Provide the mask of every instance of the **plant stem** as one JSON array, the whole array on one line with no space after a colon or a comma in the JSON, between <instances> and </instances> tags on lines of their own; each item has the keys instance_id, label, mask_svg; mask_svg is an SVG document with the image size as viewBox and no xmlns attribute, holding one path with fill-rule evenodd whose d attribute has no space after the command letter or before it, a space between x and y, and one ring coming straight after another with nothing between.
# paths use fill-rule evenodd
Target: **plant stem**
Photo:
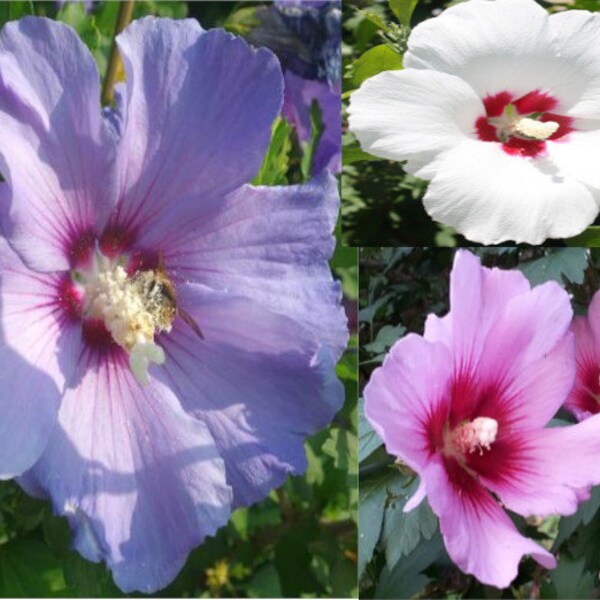
<instances>
[{"instance_id":1,"label":"plant stem","mask_svg":"<svg viewBox=\"0 0 600 600\"><path fill-rule=\"evenodd\" d=\"M116 36L127 27L132 19L135 0L122 0L120 3L119 11L115 28L115 33L113 38L107 70L102 91L102 105L108 105L112 103L114 92L114 87L121 65L121 61L116 42Z\"/></svg>"}]
</instances>

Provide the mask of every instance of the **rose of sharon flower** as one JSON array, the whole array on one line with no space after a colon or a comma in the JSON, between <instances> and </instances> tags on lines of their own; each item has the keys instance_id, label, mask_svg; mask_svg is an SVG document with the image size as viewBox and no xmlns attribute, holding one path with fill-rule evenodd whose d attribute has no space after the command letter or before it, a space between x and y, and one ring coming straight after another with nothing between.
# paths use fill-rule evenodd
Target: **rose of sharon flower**
<instances>
[{"instance_id":1,"label":"rose of sharon flower","mask_svg":"<svg viewBox=\"0 0 600 600\"><path fill-rule=\"evenodd\" d=\"M310 142L312 135L311 108L314 101L318 104L321 111L323 130L318 142L313 160L312 173L317 174L326 168L338 173L341 169L341 0L276 0L272 5L258 8L256 13L258 24L247 36L252 43L269 47L278 55L284 70L284 100L282 110L283 115L295 128L300 142Z\"/></svg>"},{"instance_id":2,"label":"rose of sharon flower","mask_svg":"<svg viewBox=\"0 0 600 600\"><path fill-rule=\"evenodd\" d=\"M253 50L243 41L220 30L203 31L195 20L174 21L149 17L135 22L117 39L128 77L121 95L121 110L101 116L98 72L92 57L71 28L45 19L27 18L5 26L0 37L0 154L5 183L0 188L5 241L0 241L1 370L0 473L6 478L30 469L20 481L29 492L49 496L57 512L68 517L75 534L75 548L91 561L105 560L121 590L152 592L173 580L191 549L227 521L232 509L260 500L289 474L305 470L304 437L327 424L342 403L343 389L333 370L347 339L339 285L333 282L328 262L335 244L331 234L338 210L337 183L328 173L303 186L255 187L246 184L259 169L282 98L282 75L276 58L269 50Z\"/></svg>"},{"instance_id":3,"label":"rose of sharon flower","mask_svg":"<svg viewBox=\"0 0 600 600\"><path fill-rule=\"evenodd\" d=\"M547 238L562 238L577 235L595 220L600 202L600 171L596 166L600 142L600 45L600 16L584 11L567 11L551 15L532 0L472 0L453 6L438 16L416 26L409 37L403 70L383 72L364 82L351 98L349 123L364 149L373 155L393 160L406 160L406 171L431 181L423 201L426 209L434 219L451 226L471 240L489 245L507 240L540 244Z\"/></svg>"},{"instance_id":4,"label":"rose of sharon flower","mask_svg":"<svg viewBox=\"0 0 600 600\"><path fill-rule=\"evenodd\" d=\"M575 345L577 369L575 383L565 403L565 408L575 415L578 420L582 420L600 412L600 292L596 292L589 307L587 316L576 316L572 322L571 329L575 337Z\"/></svg>"},{"instance_id":5,"label":"rose of sharon flower","mask_svg":"<svg viewBox=\"0 0 600 600\"><path fill-rule=\"evenodd\" d=\"M430 314L426 322L424 336L409 334L395 344L381 367L374 372L365 390L365 414L391 454L399 457L420 476L420 487L404 508L411 511L426 497L440 521L440 528L450 557L463 571L475 575L481 582L503 588L516 577L521 556L529 554L546 568L555 568L556 560L547 550L520 534L500 504L521 515L572 514L580 501L589 497L589 487L600 482L600 416L570 427L544 428L562 405L573 383L575 366L572 334L568 330L572 315L568 294L553 281L531 289L522 272L482 268L478 259L467 251L457 252L451 277L450 312L443 319Z\"/></svg>"}]
</instances>

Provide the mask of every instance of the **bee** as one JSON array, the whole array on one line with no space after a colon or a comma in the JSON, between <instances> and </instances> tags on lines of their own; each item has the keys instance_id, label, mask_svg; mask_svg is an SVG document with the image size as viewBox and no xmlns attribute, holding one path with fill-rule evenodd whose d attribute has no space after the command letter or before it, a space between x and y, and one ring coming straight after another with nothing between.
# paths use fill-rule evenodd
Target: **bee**
<instances>
[{"instance_id":1,"label":"bee","mask_svg":"<svg viewBox=\"0 0 600 600\"><path fill-rule=\"evenodd\" d=\"M175 286L166 272L162 251L159 251L157 268L150 270L139 271L132 276L131 284L136 287L146 309L152 316L157 330L164 331L170 331L173 322L178 315L187 324L198 337L205 339L202 331L192 316L178 305Z\"/></svg>"}]
</instances>

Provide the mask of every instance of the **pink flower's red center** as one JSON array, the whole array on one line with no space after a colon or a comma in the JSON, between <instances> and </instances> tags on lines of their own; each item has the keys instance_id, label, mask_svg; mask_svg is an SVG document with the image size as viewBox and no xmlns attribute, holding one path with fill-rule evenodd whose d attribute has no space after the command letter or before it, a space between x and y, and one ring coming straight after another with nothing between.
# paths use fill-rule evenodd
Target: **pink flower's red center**
<instances>
[{"instance_id":1,"label":"pink flower's red center","mask_svg":"<svg viewBox=\"0 0 600 600\"><path fill-rule=\"evenodd\" d=\"M549 94L536 90L518 98L506 91L482 99L487 114L478 118L475 123L475 128L478 138L483 141L500 143L507 154L534 158L545 154L547 141L563 140L573 129L573 118L552 112L558 107L559 101Z\"/></svg>"}]
</instances>

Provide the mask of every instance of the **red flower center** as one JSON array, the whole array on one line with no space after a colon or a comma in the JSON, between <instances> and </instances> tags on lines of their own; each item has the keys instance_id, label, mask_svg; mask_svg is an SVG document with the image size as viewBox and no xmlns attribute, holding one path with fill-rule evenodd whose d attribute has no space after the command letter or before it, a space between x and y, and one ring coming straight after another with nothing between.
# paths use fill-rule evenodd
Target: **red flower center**
<instances>
[{"instance_id":1,"label":"red flower center","mask_svg":"<svg viewBox=\"0 0 600 600\"><path fill-rule=\"evenodd\" d=\"M475 128L478 138L483 141L500 143L507 154L535 158L545 153L547 140L560 140L573 130L573 118L550 112L558 106L558 100L549 94L536 90L516 99L510 92L501 92L482 99L487 114L478 118L475 123Z\"/></svg>"}]
</instances>

